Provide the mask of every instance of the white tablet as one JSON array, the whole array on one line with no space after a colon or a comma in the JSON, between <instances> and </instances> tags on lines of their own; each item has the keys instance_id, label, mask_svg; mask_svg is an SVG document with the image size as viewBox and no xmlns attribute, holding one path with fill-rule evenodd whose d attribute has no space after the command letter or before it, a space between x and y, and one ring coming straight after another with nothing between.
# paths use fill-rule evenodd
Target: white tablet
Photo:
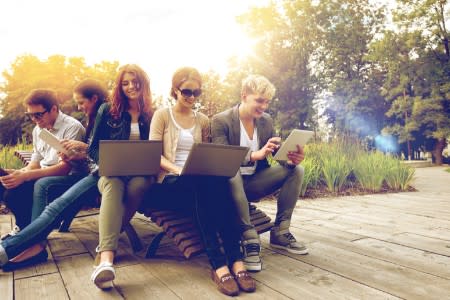
<instances>
[{"instance_id":1,"label":"white tablet","mask_svg":"<svg viewBox=\"0 0 450 300\"><path fill-rule=\"evenodd\" d=\"M274 157L275 160L286 161L288 160L287 155L289 151L297 151L297 149L296 145L301 145L299 146L304 147L309 140L313 137L313 131L295 129L291 131L291 132L287 138L281 145L281 146L276 153Z\"/></svg>"},{"instance_id":2,"label":"white tablet","mask_svg":"<svg viewBox=\"0 0 450 300\"><path fill-rule=\"evenodd\" d=\"M64 155L68 155L69 153L62 145L58 137L54 135L46 129L45 128L41 130L39 134L39 138L42 139L42 140L53 148L60 152L66 154Z\"/></svg>"}]
</instances>

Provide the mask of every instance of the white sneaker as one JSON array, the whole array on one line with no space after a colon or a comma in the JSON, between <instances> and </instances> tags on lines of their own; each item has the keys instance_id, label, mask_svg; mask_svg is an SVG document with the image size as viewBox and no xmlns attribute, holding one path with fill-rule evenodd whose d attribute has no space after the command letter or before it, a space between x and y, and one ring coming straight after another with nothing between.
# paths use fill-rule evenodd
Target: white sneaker
<instances>
[{"instance_id":1,"label":"white sneaker","mask_svg":"<svg viewBox=\"0 0 450 300\"><path fill-rule=\"evenodd\" d=\"M96 266L94 270L94 271L91 276L91 281L100 289L105 289L112 288L113 286L113 281L115 278L115 270L112 263L107 262L103 262Z\"/></svg>"}]
</instances>

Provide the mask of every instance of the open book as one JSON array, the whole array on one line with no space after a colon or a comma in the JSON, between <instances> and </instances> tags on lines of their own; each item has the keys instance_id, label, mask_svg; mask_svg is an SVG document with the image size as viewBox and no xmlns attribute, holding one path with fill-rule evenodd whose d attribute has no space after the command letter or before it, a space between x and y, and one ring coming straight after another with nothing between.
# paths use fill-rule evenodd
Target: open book
<instances>
[{"instance_id":1,"label":"open book","mask_svg":"<svg viewBox=\"0 0 450 300\"><path fill-rule=\"evenodd\" d=\"M64 155L68 155L70 154L69 151L64 148L61 143L58 137L57 137L50 132L46 129L44 127L39 134L39 138L41 139L53 148L57 150L57 151L66 154Z\"/></svg>"}]
</instances>

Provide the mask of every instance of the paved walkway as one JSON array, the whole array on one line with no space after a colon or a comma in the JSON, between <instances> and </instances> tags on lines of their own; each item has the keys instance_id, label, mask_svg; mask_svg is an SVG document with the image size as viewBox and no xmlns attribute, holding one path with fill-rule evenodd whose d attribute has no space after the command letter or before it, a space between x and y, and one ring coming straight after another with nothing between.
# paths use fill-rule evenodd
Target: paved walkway
<instances>
[{"instance_id":1,"label":"paved walkway","mask_svg":"<svg viewBox=\"0 0 450 300\"><path fill-rule=\"evenodd\" d=\"M268 233L262 234L264 270L254 275L258 283L256 294L242 294L237 298L250 299L450 299L450 173L445 172L443 166L416 169L416 192L305 200L299 201L292 223L292 231L296 237L304 241L310 249L310 255L298 256L271 250L268 246ZM89 281L97 238L97 216L76 218L71 228L71 233L52 233L49 240L52 258L46 263L13 273L0 273L0 299L170 299L226 299L216 289L209 277L207 258L203 255L185 261L170 240L165 240L158 259L143 259L144 252L133 254L125 236L121 238L118 258L115 288L107 292L98 291ZM133 218L133 224L147 245L159 229L143 217ZM257 206L273 217L276 207L276 202L264 201ZM0 216L0 231L5 232L10 228L10 216Z\"/></svg>"}]
</instances>

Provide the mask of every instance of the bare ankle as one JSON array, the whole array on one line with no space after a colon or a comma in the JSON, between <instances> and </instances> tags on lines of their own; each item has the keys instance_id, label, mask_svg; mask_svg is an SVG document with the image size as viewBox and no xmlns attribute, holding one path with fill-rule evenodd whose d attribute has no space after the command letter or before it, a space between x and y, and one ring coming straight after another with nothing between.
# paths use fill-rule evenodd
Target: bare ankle
<instances>
[{"instance_id":1,"label":"bare ankle","mask_svg":"<svg viewBox=\"0 0 450 300\"><path fill-rule=\"evenodd\" d=\"M224 267L221 267L215 270L216 274L217 274L218 278L220 278L225 275L230 273L230 271L228 267L226 266L222 266Z\"/></svg>"},{"instance_id":2,"label":"bare ankle","mask_svg":"<svg viewBox=\"0 0 450 300\"><path fill-rule=\"evenodd\" d=\"M242 261L238 260L240 261L235 261L232 266L232 270L234 274L236 274L241 271L246 271L245 265L244 265L243 261Z\"/></svg>"}]
</instances>

